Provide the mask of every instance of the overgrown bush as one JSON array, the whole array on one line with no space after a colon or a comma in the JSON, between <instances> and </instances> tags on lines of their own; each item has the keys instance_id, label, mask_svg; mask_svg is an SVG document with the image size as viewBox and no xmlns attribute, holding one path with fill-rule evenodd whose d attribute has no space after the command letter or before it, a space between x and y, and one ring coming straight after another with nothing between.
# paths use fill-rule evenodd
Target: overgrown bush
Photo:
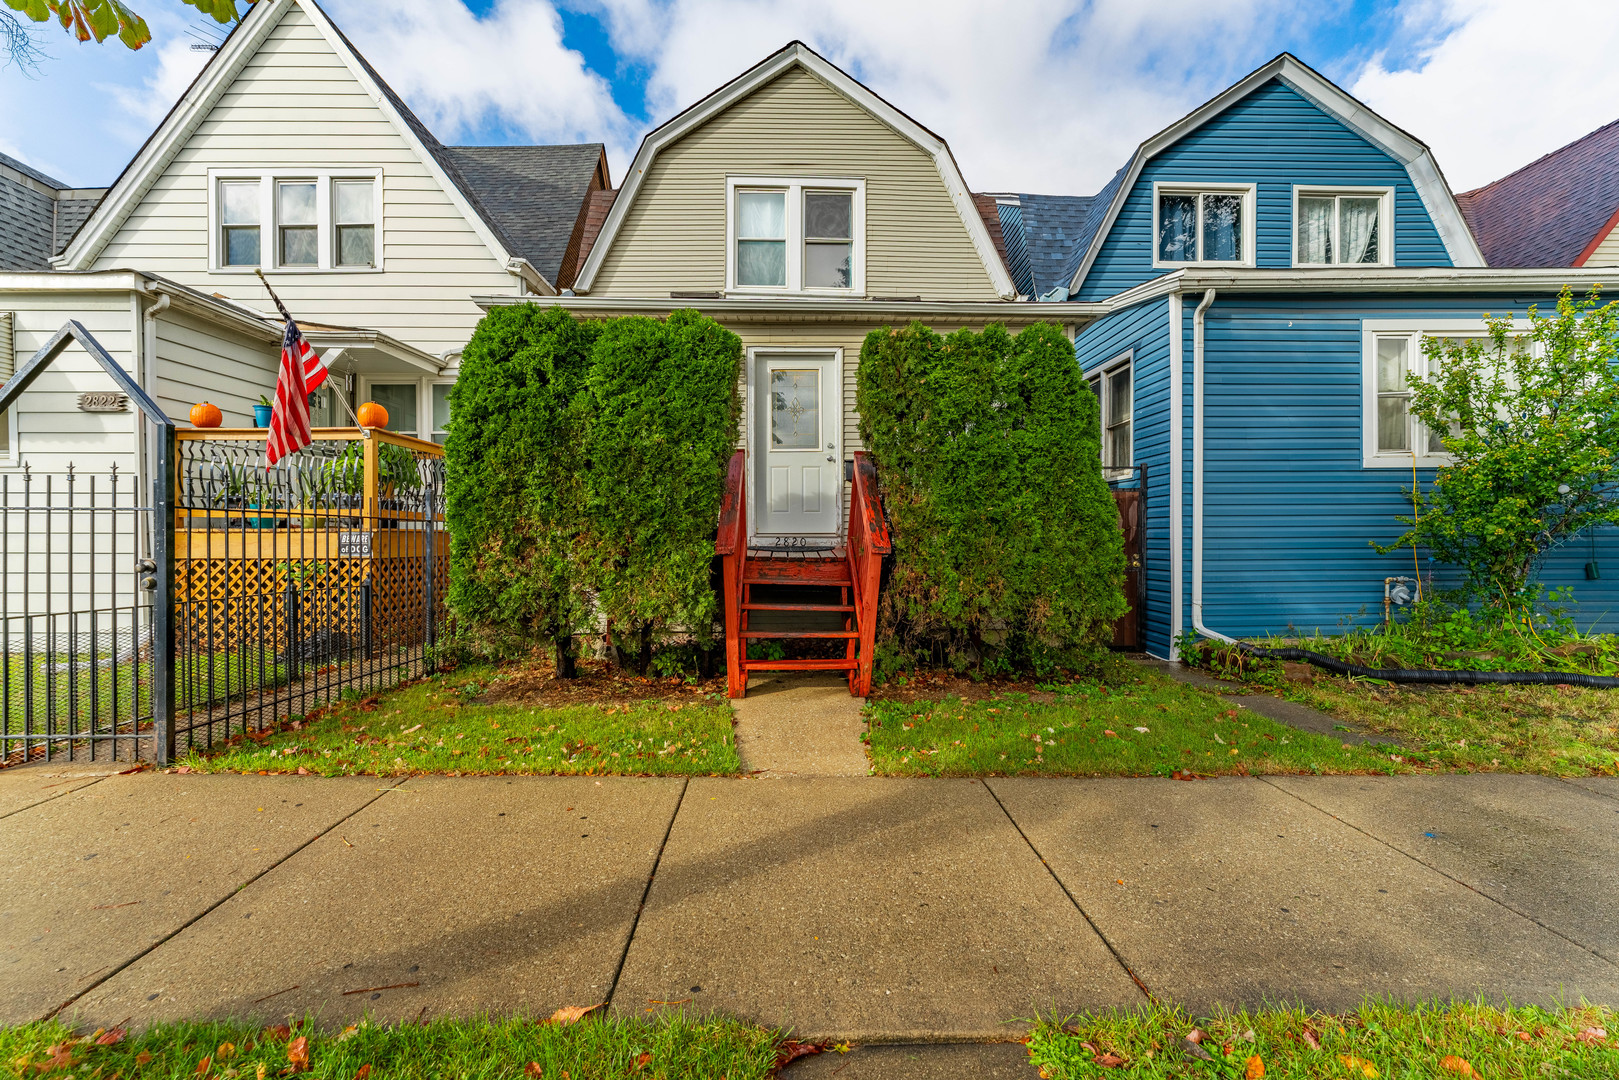
<instances>
[{"instance_id":1,"label":"overgrown bush","mask_svg":"<svg viewBox=\"0 0 1619 1080\"><path fill-rule=\"evenodd\" d=\"M895 562L883 604L882 632L907 656L925 652L958 665L1026 668L1048 650L1069 650L1103 642L1126 605L1122 592L1124 561L1116 506L1100 472L1098 403L1083 383L1070 343L1058 327L1039 323L1014 338L1002 326L942 336L914 323L902 330L880 329L869 334L862 348L857 391L862 438L874 457L893 532Z\"/></svg>"},{"instance_id":2,"label":"overgrown bush","mask_svg":"<svg viewBox=\"0 0 1619 1080\"><path fill-rule=\"evenodd\" d=\"M591 561L590 575L601 611L622 649L627 640L635 643L636 669L644 674L650 665L653 630L658 626L685 626L702 646L710 642L719 600L710 580L714 533L723 495L726 464L736 445L739 414L736 393L742 354L740 338L695 311L676 311L665 321L630 316L609 322L594 347L588 380L590 400L584 481Z\"/></svg>"},{"instance_id":3,"label":"overgrown bush","mask_svg":"<svg viewBox=\"0 0 1619 1080\"><path fill-rule=\"evenodd\" d=\"M468 345L451 399L452 420L447 445L447 523L452 535L450 606L460 630L483 652L497 655L547 645L555 649L559 676L572 674L573 636L596 629L598 618L635 639L637 669L647 671L655 630L680 625L703 643L710 637L717 604L709 579L713 534L723 492L725 465L737 437L736 383L740 369L741 341L710 319L687 310L666 319L579 320L560 309L520 305L489 312Z\"/></svg>"}]
</instances>

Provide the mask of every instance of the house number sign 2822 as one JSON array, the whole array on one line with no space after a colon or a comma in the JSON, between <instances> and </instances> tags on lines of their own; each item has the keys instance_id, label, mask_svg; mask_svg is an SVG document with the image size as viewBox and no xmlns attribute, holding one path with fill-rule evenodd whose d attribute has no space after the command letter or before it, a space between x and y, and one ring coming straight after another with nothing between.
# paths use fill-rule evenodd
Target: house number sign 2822
<instances>
[{"instance_id":1,"label":"house number sign 2822","mask_svg":"<svg viewBox=\"0 0 1619 1080\"><path fill-rule=\"evenodd\" d=\"M128 407L128 396L117 392L87 392L79 395L77 402L78 410L88 412L125 412Z\"/></svg>"}]
</instances>

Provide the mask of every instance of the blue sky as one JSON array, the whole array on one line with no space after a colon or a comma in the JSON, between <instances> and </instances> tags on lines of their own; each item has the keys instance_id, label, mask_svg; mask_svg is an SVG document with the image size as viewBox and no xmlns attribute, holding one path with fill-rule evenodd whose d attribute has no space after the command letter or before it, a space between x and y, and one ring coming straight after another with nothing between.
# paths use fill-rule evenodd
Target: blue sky
<instances>
[{"instance_id":1,"label":"blue sky","mask_svg":"<svg viewBox=\"0 0 1619 1080\"><path fill-rule=\"evenodd\" d=\"M1227 0L1213 5L1197 0L1043 0L1037 5L960 0L325 0L326 9L445 143L605 141L616 178L646 130L793 38L803 39L948 140L976 189L1090 193L1101 185L1139 141L1285 48L1432 146L1457 190L1484 183L1619 116L1619 73L1608 59L1619 45L1619 4L1566 0L1561 19L1528 20L1511 0ZM51 25L38 35L49 56L34 74L0 69L0 149L74 185L110 183L208 56L188 48L208 22L177 0L133 0L153 29L154 41L136 54L113 43L78 45ZM1582 48L1570 50L1567 27L1578 25Z\"/></svg>"}]
</instances>

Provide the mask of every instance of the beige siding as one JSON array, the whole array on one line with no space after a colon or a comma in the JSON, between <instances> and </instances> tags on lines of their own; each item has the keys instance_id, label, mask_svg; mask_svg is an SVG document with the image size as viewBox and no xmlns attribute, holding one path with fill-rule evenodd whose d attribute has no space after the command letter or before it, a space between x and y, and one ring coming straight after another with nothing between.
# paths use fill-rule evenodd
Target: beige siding
<instances>
[{"instance_id":1,"label":"beige siding","mask_svg":"<svg viewBox=\"0 0 1619 1080\"><path fill-rule=\"evenodd\" d=\"M181 424L188 423L189 409L195 404L206 400L221 408L224 427L253 427L252 408L260 394L271 395L275 387L280 352L276 343L244 338L212 326L198 319L170 311L161 315L156 328L157 343L156 402L167 414Z\"/></svg>"},{"instance_id":2,"label":"beige siding","mask_svg":"<svg viewBox=\"0 0 1619 1080\"><path fill-rule=\"evenodd\" d=\"M918 296L930 300L996 300L994 287L931 156L801 68L794 68L667 148L656 157L590 290L594 296L663 296L676 291L716 291L725 289L726 176L740 174L860 177L866 178L866 293L875 296Z\"/></svg>"},{"instance_id":3,"label":"beige siding","mask_svg":"<svg viewBox=\"0 0 1619 1080\"><path fill-rule=\"evenodd\" d=\"M515 283L401 135L298 6L292 6L95 261L94 269L133 268L160 274L209 293L217 292L269 311L264 291L252 274L208 272L208 168L380 168L383 172L383 214L380 231L381 271L338 273L278 272L271 276L278 293L299 318L380 330L434 354L463 346L481 316L470 295L515 292Z\"/></svg>"},{"instance_id":4,"label":"beige siding","mask_svg":"<svg viewBox=\"0 0 1619 1080\"><path fill-rule=\"evenodd\" d=\"M1619 266L1619 227L1609 231L1589 257L1584 265L1588 267L1608 267Z\"/></svg>"}]
</instances>

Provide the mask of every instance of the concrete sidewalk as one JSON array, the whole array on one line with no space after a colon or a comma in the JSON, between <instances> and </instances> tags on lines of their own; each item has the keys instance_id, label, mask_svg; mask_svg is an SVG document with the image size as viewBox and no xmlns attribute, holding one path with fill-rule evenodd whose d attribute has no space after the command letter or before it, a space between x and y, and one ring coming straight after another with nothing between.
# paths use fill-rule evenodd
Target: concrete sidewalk
<instances>
[{"instance_id":1,"label":"concrete sidewalk","mask_svg":"<svg viewBox=\"0 0 1619 1080\"><path fill-rule=\"evenodd\" d=\"M794 1028L797 1035L907 1044L1016 1038L1034 1013L1140 1003L1146 991L1195 1007L1284 1000L1341 1009L1372 993L1414 998L1484 993L1524 1002L1619 1001L1619 781L1500 776L1174 780L615 779L522 777L395 780L163 775L67 776L37 766L0 772L0 979L0 1023L57 1012L92 1023L313 1012L334 1025L368 1010L383 1018L552 1009L606 1000L625 1016L682 1003Z\"/></svg>"}]
</instances>

